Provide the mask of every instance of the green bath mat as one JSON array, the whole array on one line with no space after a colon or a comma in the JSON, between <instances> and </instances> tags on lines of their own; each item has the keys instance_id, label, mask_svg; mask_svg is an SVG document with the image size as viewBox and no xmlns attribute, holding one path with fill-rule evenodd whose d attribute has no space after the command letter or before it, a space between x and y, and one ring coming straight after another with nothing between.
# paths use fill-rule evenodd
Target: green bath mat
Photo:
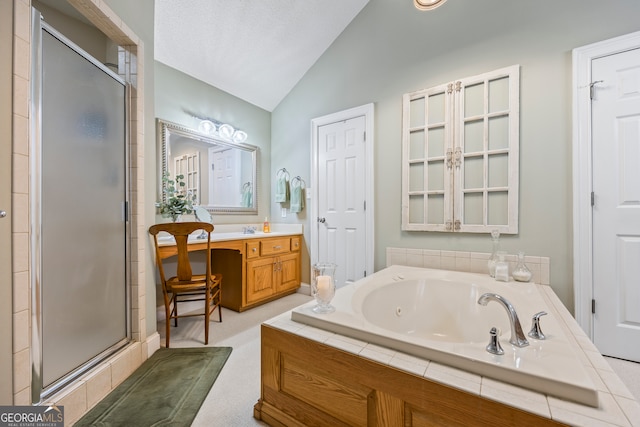
<instances>
[{"instance_id":1,"label":"green bath mat","mask_svg":"<svg viewBox=\"0 0 640 427\"><path fill-rule=\"evenodd\" d=\"M134 426L138 427L167 425L176 426L190 426L199 409L232 351L231 347L201 347L199 348L160 348L129 377L79 420L74 426Z\"/></svg>"}]
</instances>

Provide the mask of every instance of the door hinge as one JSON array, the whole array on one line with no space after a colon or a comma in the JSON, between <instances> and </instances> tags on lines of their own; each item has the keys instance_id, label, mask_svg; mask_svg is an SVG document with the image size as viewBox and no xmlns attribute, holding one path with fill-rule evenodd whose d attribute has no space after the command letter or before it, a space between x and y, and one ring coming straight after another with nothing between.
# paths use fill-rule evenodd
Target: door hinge
<instances>
[{"instance_id":1,"label":"door hinge","mask_svg":"<svg viewBox=\"0 0 640 427\"><path fill-rule=\"evenodd\" d=\"M123 206L123 218L124 222L128 222L129 220L129 205L128 201L124 201Z\"/></svg>"},{"instance_id":2,"label":"door hinge","mask_svg":"<svg viewBox=\"0 0 640 427\"><path fill-rule=\"evenodd\" d=\"M592 191L590 196L591 200L590 200L592 208L595 204L595 193Z\"/></svg>"},{"instance_id":3,"label":"door hinge","mask_svg":"<svg viewBox=\"0 0 640 427\"><path fill-rule=\"evenodd\" d=\"M595 308L596 304L595 299L592 299L591 304L591 310L592 314L595 314Z\"/></svg>"},{"instance_id":4,"label":"door hinge","mask_svg":"<svg viewBox=\"0 0 640 427\"><path fill-rule=\"evenodd\" d=\"M367 275L366 269L363 274L365 278Z\"/></svg>"},{"instance_id":5,"label":"door hinge","mask_svg":"<svg viewBox=\"0 0 640 427\"><path fill-rule=\"evenodd\" d=\"M366 210L366 199L363 203L363 208L365 212Z\"/></svg>"}]
</instances>

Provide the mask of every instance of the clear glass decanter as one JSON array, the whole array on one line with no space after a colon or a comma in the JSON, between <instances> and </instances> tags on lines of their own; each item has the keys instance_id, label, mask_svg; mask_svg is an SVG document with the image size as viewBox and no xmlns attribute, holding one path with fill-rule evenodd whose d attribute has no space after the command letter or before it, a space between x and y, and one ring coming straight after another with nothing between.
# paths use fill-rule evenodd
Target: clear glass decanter
<instances>
[{"instance_id":1,"label":"clear glass decanter","mask_svg":"<svg viewBox=\"0 0 640 427\"><path fill-rule=\"evenodd\" d=\"M495 265L495 279L498 281L509 282L509 265L506 259L507 253L504 251L498 251L497 256L498 254L498 260Z\"/></svg>"},{"instance_id":2,"label":"clear glass decanter","mask_svg":"<svg viewBox=\"0 0 640 427\"><path fill-rule=\"evenodd\" d=\"M524 260L525 256L524 252L520 251L518 254L517 263L512 273L512 276L514 280L522 282L529 282L532 277L532 273L526 265Z\"/></svg>"},{"instance_id":3,"label":"clear glass decanter","mask_svg":"<svg viewBox=\"0 0 640 427\"><path fill-rule=\"evenodd\" d=\"M500 248L499 240L500 234L499 230L496 229L491 231L492 246L493 244L492 252L489 258L488 263L488 272L491 277L495 277L495 266L498 261L498 252Z\"/></svg>"}]
</instances>

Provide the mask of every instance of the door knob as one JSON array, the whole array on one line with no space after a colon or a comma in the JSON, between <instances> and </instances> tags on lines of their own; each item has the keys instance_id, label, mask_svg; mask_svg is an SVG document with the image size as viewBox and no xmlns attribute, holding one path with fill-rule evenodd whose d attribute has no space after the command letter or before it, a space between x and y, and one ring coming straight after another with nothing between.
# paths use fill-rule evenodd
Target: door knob
<instances>
[{"instance_id":1,"label":"door knob","mask_svg":"<svg viewBox=\"0 0 640 427\"><path fill-rule=\"evenodd\" d=\"M318 217L317 220L320 223L325 223L326 219L323 217Z\"/></svg>"},{"instance_id":2,"label":"door knob","mask_svg":"<svg viewBox=\"0 0 640 427\"><path fill-rule=\"evenodd\" d=\"M2 210L0 210L0 218L2 218L6 217L7 214L6 211Z\"/></svg>"}]
</instances>

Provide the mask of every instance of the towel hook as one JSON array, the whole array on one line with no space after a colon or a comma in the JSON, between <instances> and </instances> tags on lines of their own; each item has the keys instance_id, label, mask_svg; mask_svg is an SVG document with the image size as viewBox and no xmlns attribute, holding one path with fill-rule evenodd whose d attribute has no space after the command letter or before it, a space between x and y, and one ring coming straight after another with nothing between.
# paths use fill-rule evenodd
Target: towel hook
<instances>
[{"instance_id":1,"label":"towel hook","mask_svg":"<svg viewBox=\"0 0 640 427\"><path fill-rule=\"evenodd\" d=\"M298 175L292 179L292 185L293 185L297 182L302 187L306 187L306 184L304 180Z\"/></svg>"}]
</instances>

